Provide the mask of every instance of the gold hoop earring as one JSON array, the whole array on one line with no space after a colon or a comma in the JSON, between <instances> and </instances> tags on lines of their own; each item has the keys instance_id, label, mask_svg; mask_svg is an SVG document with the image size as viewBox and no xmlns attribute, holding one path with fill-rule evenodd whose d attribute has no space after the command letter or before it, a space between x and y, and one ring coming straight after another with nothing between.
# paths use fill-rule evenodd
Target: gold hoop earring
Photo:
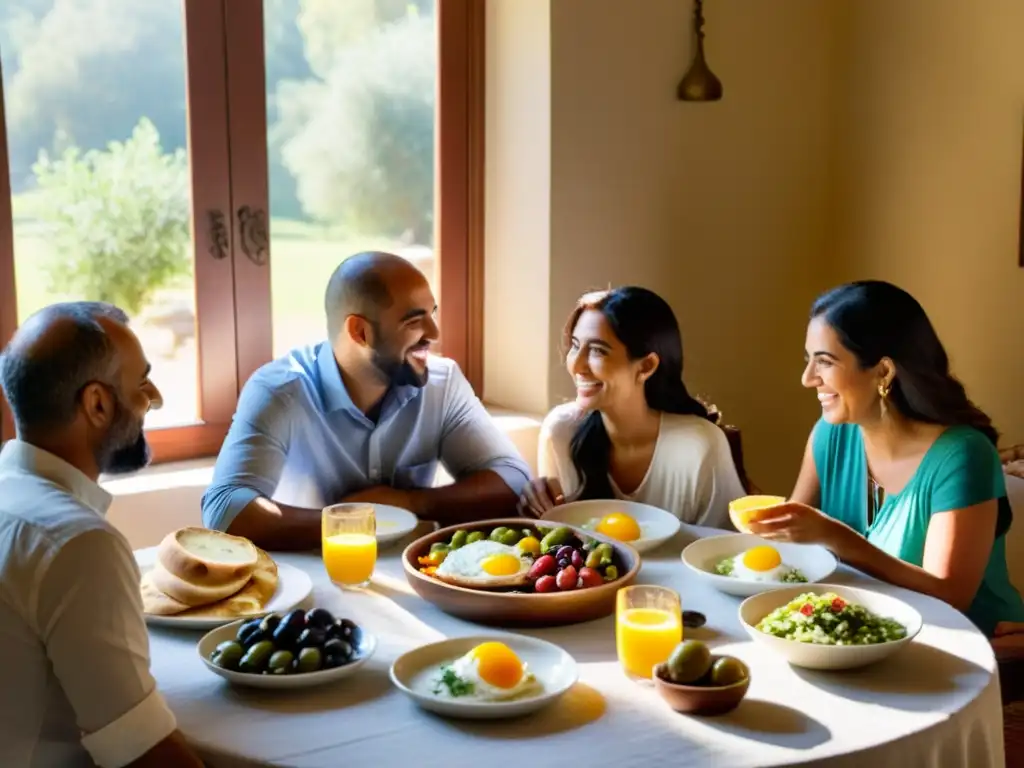
<instances>
[{"instance_id":1,"label":"gold hoop earring","mask_svg":"<svg viewBox=\"0 0 1024 768\"><path fill-rule=\"evenodd\" d=\"M880 383L878 387L878 393L880 397L884 400L888 397L891 391L891 385Z\"/></svg>"}]
</instances>

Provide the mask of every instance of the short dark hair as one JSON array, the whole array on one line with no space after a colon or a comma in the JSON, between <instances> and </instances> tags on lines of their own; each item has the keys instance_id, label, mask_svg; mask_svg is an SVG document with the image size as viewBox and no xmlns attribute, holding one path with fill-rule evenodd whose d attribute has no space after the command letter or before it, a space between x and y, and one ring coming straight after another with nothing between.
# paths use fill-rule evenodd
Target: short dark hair
<instances>
[{"instance_id":1,"label":"short dark hair","mask_svg":"<svg viewBox=\"0 0 1024 768\"><path fill-rule=\"evenodd\" d=\"M119 364L116 346L99 320L104 318L123 324L129 322L126 314L116 306L102 302L78 301L54 304L42 309L26 322L0 355L0 385L11 409L19 434L36 434L66 426L74 419L81 389L93 381L112 383ZM41 340L48 333L52 338Z\"/></svg>"},{"instance_id":2,"label":"short dark hair","mask_svg":"<svg viewBox=\"0 0 1024 768\"><path fill-rule=\"evenodd\" d=\"M329 280L325 296L325 308L329 338L332 342L340 331L346 317L353 314L361 315L374 322L378 319L379 312L391 305L392 299L384 273L385 268L408 263L400 257L382 252L361 252L346 259L335 270Z\"/></svg>"}]
</instances>

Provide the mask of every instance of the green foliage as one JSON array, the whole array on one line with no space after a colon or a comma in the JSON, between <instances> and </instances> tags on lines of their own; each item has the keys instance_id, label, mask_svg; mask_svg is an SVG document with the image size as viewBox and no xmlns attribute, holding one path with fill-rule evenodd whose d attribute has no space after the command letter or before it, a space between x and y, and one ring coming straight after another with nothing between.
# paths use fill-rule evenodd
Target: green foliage
<instances>
[{"instance_id":1,"label":"green foliage","mask_svg":"<svg viewBox=\"0 0 1024 768\"><path fill-rule=\"evenodd\" d=\"M189 272L189 174L184 150L164 154L158 132L148 118L141 119L126 142L112 142L105 151L93 150L83 153L76 147L69 147L55 160L42 151L33 168L40 191L36 215L48 228L52 251L44 266L53 291L90 300L113 302L131 315L138 313L155 291Z\"/></svg>"},{"instance_id":2,"label":"green foliage","mask_svg":"<svg viewBox=\"0 0 1024 768\"><path fill-rule=\"evenodd\" d=\"M404 239L430 245L433 239L434 141L436 66L437 61L435 19L428 11L434 4L373 0L360 0L346 5L346 14L330 16L331 5L319 0L306 0L299 22L307 41L306 54L312 68L322 79L280 83L276 101L280 122L282 162L296 179L298 198L308 215L325 222L341 224L354 233Z\"/></svg>"}]
</instances>

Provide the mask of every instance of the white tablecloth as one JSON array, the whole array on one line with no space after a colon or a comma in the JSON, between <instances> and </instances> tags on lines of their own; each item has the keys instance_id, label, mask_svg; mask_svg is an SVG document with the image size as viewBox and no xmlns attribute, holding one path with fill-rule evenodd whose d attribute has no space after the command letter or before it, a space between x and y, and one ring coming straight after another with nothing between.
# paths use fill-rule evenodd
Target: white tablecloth
<instances>
[{"instance_id":1,"label":"white tablecloth","mask_svg":"<svg viewBox=\"0 0 1024 768\"><path fill-rule=\"evenodd\" d=\"M210 766L228 768L257 765L309 767L415 766L419 768L484 767L508 758L523 766L766 766L799 765L997 768L1004 765L1001 704L995 661L988 642L965 617L937 600L883 585L847 569L836 574L835 582L867 585L899 596L922 612L926 624L914 643L892 659L862 670L826 673L795 669L752 643L738 624L738 599L718 593L693 576L677 557L681 547L701 531L686 528L675 541L645 558L638 582L667 585L679 591L685 608L706 613L708 625L686 633L747 662L753 674L748 696L733 713L708 719L672 713L654 691L628 681L617 666L613 617L581 625L524 632L557 643L570 651L580 665L580 682L554 706L524 720L484 723L447 720L422 712L390 684L387 670L399 653L436 639L491 631L444 614L411 592L398 560L403 542L381 554L372 589L364 593L341 592L330 584L317 555L283 554L274 557L308 571L314 581L314 602L365 626L381 639L376 654L359 673L331 687L282 692L235 688L205 669L195 651L198 633L152 628L153 671L187 738L200 750Z\"/></svg>"}]
</instances>

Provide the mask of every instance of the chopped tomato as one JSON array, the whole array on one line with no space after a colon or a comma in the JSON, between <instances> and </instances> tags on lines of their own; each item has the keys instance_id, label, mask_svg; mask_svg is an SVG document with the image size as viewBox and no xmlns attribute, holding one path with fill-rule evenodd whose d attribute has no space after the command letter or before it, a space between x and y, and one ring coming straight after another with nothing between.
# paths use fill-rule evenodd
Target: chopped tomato
<instances>
[{"instance_id":1,"label":"chopped tomato","mask_svg":"<svg viewBox=\"0 0 1024 768\"><path fill-rule=\"evenodd\" d=\"M832 601L831 606L832 611L837 613L843 610L846 604L842 599L837 597Z\"/></svg>"},{"instance_id":2,"label":"chopped tomato","mask_svg":"<svg viewBox=\"0 0 1024 768\"><path fill-rule=\"evenodd\" d=\"M814 613L814 609L812 603L805 603L800 609L801 613L806 616L810 616Z\"/></svg>"}]
</instances>

